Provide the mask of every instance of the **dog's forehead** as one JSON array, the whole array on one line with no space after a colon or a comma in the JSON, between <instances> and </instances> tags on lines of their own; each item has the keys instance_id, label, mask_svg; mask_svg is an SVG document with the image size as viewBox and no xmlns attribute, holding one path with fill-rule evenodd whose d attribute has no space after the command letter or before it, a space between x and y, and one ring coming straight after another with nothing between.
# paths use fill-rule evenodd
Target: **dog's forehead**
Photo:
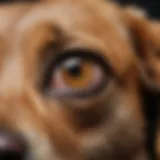
<instances>
[{"instance_id":1,"label":"dog's forehead","mask_svg":"<svg viewBox=\"0 0 160 160\"><path fill-rule=\"evenodd\" d=\"M47 21L53 24L58 24L59 26L70 30L78 27L78 25L81 26L87 27L88 25L91 29L91 27L98 26L106 21L106 23L109 23L122 33L123 31L123 37L125 34L123 28L119 25L121 25L117 15L113 8L107 11L102 11L100 10L104 8L98 7L94 5L86 3L81 3L81 1L73 1L70 0L66 1L57 1L53 3L49 4L45 4L39 5L33 7L28 14L26 14L20 22L17 29L20 33L26 32L33 27L38 23L41 22L45 22ZM104 25L101 25L101 29L104 29ZM107 28L106 31L107 33Z\"/></svg>"},{"instance_id":2,"label":"dog's forehead","mask_svg":"<svg viewBox=\"0 0 160 160\"><path fill-rule=\"evenodd\" d=\"M31 29L36 25L41 22L45 22L47 21L53 24L54 25L58 24L61 27L68 29L73 29L73 26L78 23L82 25L82 22L85 26L85 23L89 23L89 22L91 19L91 15L87 14L84 8L76 4L66 3L56 3L54 4L42 6L39 6L30 11L30 13L25 16L18 26L19 35L20 34L22 34L26 32L30 29Z\"/></svg>"},{"instance_id":3,"label":"dog's forehead","mask_svg":"<svg viewBox=\"0 0 160 160\"><path fill-rule=\"evenodd\" d=\"M63 33L68 33L76 39L80 40L80 36L86 39L85 45L88 43L92 44L91 48L99 44L100 44L98 49L102 49L104 46L104 53L107 53L108 58L115 63L119 60L121 66L117 66L120 70L124 70L124 65L128 65L130 63L131 55L133 55L129 53L133 51L131 51L129 38L127 30L123 23L120 19L118 13L114 7L107 6L108 11L101 11L104 10L99 3L92 5L92 3L88 3L84 1L73 1L69 0L65 1L61 0L62 1L57 1L50 3L46 3L42 5L41 4L33 7L23 18L17 26L17 30L16 35L18 41L24 40L24 35L28 35L32 29L38 26L38 24L46 23L46 22L58 27L61 30L65 32ZM31 32L32 36L37 37L36 33ZM108 48L115 51L107 51L107 48ZM115 52L115 54L112 53Z\"/></svg>"}]
</instances>

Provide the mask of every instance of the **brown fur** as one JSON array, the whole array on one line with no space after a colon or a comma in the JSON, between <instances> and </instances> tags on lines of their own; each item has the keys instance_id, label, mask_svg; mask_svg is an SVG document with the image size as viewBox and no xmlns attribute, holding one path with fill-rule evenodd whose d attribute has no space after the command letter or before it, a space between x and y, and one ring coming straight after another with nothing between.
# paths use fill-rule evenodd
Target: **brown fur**
<instances>
[{"instance_id":1,"label":"brown fur","mask_svg":"<svg viewBox=\"0 0 160 160\"><path fill-rule=\"evenodd\" d=\"M21 47L14 50L15 44L13 44L15 38L18 40L16 36L17 29L17 25L25 14L26 14L31 7L31 5L16 5L8 6L10 5L0 6L0 17L1 21L0 26L0 64L1 79L0 100L1 104L0 115L0 133L3 128L20 133L26 140L28 142L30 153L29 159L41 160L64 159L81 159L80 157L78 143L74 132L70 130L69 124L67 123L60 110L55 108L46 108L46 103L42 98L40 94L30 85L27 77L25 74L26 69L25 68L24 53L18 51ZM15 78L14 82L12 84L7 82L11 82L8 78L9 75ZM4 85L10 85L3 88L3 82L5 83ZM12 71L12 67L14 68ZM18 85L17 87L16 82Z\"/></svg>"},{"instance_id":2,"label":"brown fur","mask_svg":"<svg viewBox=\"0 0 160 160\"><path fill-rule=\"evenodd\" d=\"M26 138L32 149L31 154L33 154L35 160L50 160L63 157L76 160L80 156L79 149L80 148L85 159L95 160L119 160L147 160L148 156L145 145L146 137L145 129L146 125L143 114L142 109L143 104L141 103L142 97L140 93L141 88L140 79L145 81L142 70L145 71L144 59L139 58L154 52L157 45L157 37L154 30L152 30L152 22L146 18L141 12L132 11L109 2L98 1L74 0L55 0L55 1L25 6L15 7L17 11L14 11L13 5L11 11L5 12L7 20L9 18L8 13L12 16L6 26L0 25L1 45L0 88L0 100L1 104L0 113L0 123L6 127L18 131ZM97 95L83 99L70 98L62 99L51 97L45 94L41 88L45 78L44 74L50 61L59 53L69 49L76 48L88 49L102 56L106 64L110 66L111 70L107 73L108 79L108 85L102 92ZM40 151L43 144L47 150ZM52 44L51 50L48 50L48 44ZM36 137L31 137L33 133Z\"/></svg>"}]
</instances>

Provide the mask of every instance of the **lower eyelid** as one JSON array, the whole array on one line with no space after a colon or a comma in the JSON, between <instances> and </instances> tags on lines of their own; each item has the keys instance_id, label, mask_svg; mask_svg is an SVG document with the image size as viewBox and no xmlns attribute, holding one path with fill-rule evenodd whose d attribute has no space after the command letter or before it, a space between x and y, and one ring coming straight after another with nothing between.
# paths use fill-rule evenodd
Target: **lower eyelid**
<instances>
[{"instance_id":1,"label":"lower eyelid","mask_svg":"<svg viewBox=\"0 0 160 160\"><path fill-rule=\"evenodd\" d=\"M58 70L56 70L53 77L52 77L54 82L54 86L55 84L54 88L57 88L57 85L59 89L67 87L66 86L66 84L65 84L61 75L59 71L58 73Z\"/></svg>"},{"instance_id":2,"label":"lower eyelid","mask_svg":"<svg viewBox=\"0 0 160 160\"><path fill-rule=\"evenodd\" d=\"M48 96L52 98L59 98L57 99L61 98L59 99L63 98L61 99L72 98L76 98L81 99L81 98L85 99L90 97L91 96L96 96L97 93L98 95L100 91L107 87L108 82L106 83L105 84L103 80L103 83L95 88L94 89L91 87L90 87L87 89L86 90L82 89L76 89L78 90L74 89L75 90L68 88L63 88L63 90L58 90L60 89L56 90L57 89L53 90L50 90L46 91L47 95Z\"/></svg>"}]
</instances>

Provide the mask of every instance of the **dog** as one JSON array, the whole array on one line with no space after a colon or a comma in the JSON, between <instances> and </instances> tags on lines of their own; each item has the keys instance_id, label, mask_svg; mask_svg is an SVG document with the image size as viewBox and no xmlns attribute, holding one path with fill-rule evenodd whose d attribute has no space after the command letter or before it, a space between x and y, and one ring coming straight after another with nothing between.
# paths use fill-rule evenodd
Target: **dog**
<instances>
[{"instance_id":1,"label":"dog","mask_svg":"<svg viewBox=\"0 0 160 160\"><path fill-rule=\"evenodd\" d=\"M5 160L8 154L11 153L11 159L20 154L19 160L27 159L32 160L44 160L63 159L110 160L148 160L149 156L146 145L146 122L143 110L143 105L142 101L143 97L141 93L142 85L141 80L148 87L148 71L144 62L144 54L154 53L157 46L157 41L151 41L159 35L151 36L156 31L150 26L154 23L141 11L134 9L122 7L114 3L95 0L55 0L48 2L16 6L12 5L9 11L5 9L0 14L8 21L4 24L0 24L0 48L1 52L0 80L0 100L1 104L0 111L0 123L2 127L0 139L8 139L11 141L5 145L0 147ZM20 152L14 149L9 145L20 148Z\"/></svg>"}]
</instances>

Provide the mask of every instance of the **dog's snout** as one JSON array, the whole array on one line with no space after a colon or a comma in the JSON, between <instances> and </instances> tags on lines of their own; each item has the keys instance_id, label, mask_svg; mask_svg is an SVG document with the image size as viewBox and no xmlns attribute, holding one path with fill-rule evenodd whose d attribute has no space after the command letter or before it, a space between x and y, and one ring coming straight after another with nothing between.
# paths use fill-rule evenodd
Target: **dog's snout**
<instances>
[{"instance_id":1,"label":"dog's snout","mask_svg":"<svg viewBox=\"0 0 160 160\"><path fill-rule=\"evenodd\" d=\"M9 130L0 130L0 160L11 160L15 159L16 160L21 160L25 159L26 155L26 151L27 149L26 144L22 137L19 135Z\"/></svg>"}]
</instances>

